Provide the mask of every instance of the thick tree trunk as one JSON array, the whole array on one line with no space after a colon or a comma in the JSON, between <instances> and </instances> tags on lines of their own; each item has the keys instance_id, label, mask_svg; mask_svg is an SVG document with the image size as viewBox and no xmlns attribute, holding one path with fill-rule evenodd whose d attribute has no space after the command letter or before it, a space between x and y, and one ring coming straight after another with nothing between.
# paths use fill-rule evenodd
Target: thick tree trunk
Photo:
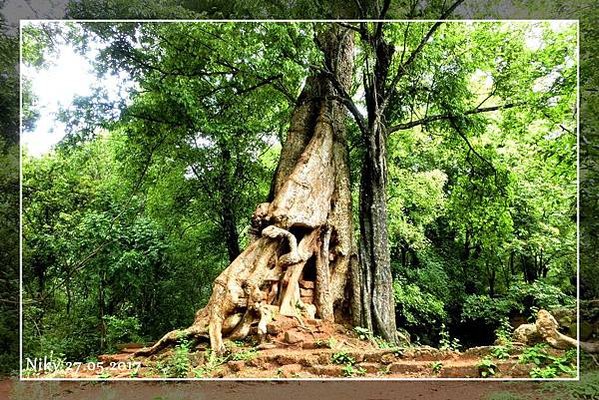
<instances>
[{"instance_id":1,"label":"thick tree trunk","mask_svg":"<svg viewBox=\"0 0 599 400\"><path fill-rule=\"evenodd\" d=\"M221 207L221 222L230 263L239 256L240 252L239 241L239 237L237 229L237 221L234 209L231 207L234 202L234 193L232 187L232 175L231 156L230 152L225 146L221 146L221 161L224 165L223 171L221 175L221 193L223 201Z\"/></svg>"},{"instance_id":2,"label":"thick tree trunk","mask_svg":"<svg viewBox=\"0 0 599 400\"><path fill-rule=\"evenodd\" d=\"M368 146L368 150L363 163L360 196L360 234L361 292L361 308L358 320L354 319L354 323L364 326L391 342L396 342L395 306L393 296L387 226L386 183L386 170L384 137L381 129L377 129Z\"/></svg>"},{"instance_id":3,"label":"thick tree trunk","mask_svg":"<svg viewBox=\"0 0 599 400\"><path fill-rule=\"evenodd\" d=\"M225 236L225 241L229 258L231 262L240 254L239 242L239 238L237 230L235 214L234 211L227 207L223 207L221 215L222 219L222 226Z\"/></svg>"},{"instance_id":4,"label":"thick tree trunk","mask_svg":"<svg viewBox=\"0 0 599 400\"><path fill-rule=\"evenodd\" d=\"M240 339L251 333L252 323L259 321L256 333L261 336L270 317L277 313L292 316L318 317L330 321L348 317L348 305L344 302L352 252L352 221L347 142L344 129L345 109L333 98L334 90L325 75L315 75L308 79L295 107L287 137L282 149L268 202L258 206L252 220L253 241L216 279L211 296L206 306L197 312L193 325L184 330L170 332L152 347L140 350L136 355L150 355L174 343L182 337L209 337L212 349L219 352L224 350L223 338ZM351 82L353 50L353 36L337 25L331 25L330 29L321 34L322 50L330 62L339 81L348 89Z\"/></svg>"},{"instance_id":5,"label":"thick tree trunk","mask_svg":"<svg viewBox=\"0 0 599 400\"><path fill-rule=\"evenodd\" d=\"M386 43L381 34L372 38L372 47L376 53L376 61L366 89L366 101L368 116L368 129L363 133L366 151L362 164L360 196L360 273L355 275L360 278L359 305L355 308L354 323L365 327L391 342L396 342L395 306L393 296L387 225L387 197L386 132L382 107L386 92L385 84L394 50L393 46Z\"/></svg>"}]
</instances>

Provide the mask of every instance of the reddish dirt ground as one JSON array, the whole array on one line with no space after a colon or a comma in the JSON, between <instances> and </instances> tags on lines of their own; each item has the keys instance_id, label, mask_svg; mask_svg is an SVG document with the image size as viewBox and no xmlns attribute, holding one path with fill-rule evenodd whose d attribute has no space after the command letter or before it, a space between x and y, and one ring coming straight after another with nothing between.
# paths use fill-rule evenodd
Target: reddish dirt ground
<instances>
[{"instance_id":1,"label":"reddish dirt ground","mask_svg":"<svg viewBox=\"0 0 599 400\"><path fill-rule=\"evenodd\" d=\"M188 351L189 365L180 371L174 350L168 349L156 355L142 358L133 358L132 354L137 348L123 348L121 353L101 355L98 360L102 365L86 363L57 371L27 371L25 376L32 378L103 379L159 378L231 378L236 379L259 378L265 379L292 378L320 379L325 378L375 378L379 379L424 378L480 378L479 364L482 358L491 354L492 347L471 348L461 352L424 347L391 348L340 324L324 323L319 320L309 320L304 324L292 317L281 317L267 326L269 333L266 341L261 344L242 342L228 342L229 354L216 362L209 353L205 344ZM495 378L528 378L531 366L518 363L518 352L515 348L508 359L494 361L497 367L494 374ZM438 370L433 368L436 362Z\"/></svg>"},{"instance_id":2,"label":"reddish dirt ground","mask_svg":"<svg viewBox=\"0 0 599 400\"><path fill-rule=\"evenodd\" d=\"M297 378L311 379L336 378L402 379L409 378L478 378L482 375L479 366L483 357L490 356L493 347L481 347L468 349L462 352L424 347L390 348L357 332L350 327L308 319L305 324L291 317L281 317L268 325L268 337L262 344L242 342L228 342L229 354L215 362L204 344L188 352L189 364L181 371L177 366L176 355L171 348L151 357L133 358L132 354L137 348L123 348L121 353L102 355L98 360L103 365L89 364L56 372L48 371L28 371L25 376L33 378L101 379L162 378L227 378L238 379L259 378L264 379ZM494 378L528 378L533 365L519 363L518 357L522 349L514 346L508 359L495 360Z\"/></svg>"}]
</instances>

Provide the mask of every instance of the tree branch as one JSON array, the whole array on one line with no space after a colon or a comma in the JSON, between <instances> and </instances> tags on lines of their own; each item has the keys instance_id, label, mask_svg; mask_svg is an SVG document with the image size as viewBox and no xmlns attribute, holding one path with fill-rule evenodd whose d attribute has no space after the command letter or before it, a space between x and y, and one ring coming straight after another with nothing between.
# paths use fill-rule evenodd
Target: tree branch
<instances>
[{"instance_id":1,"label":"tree branch","mask_svg":"<svg viewBox=\"0 0 599 400\"><path fill-rule=\"evenodd\" d=\"M388 130L388 134L401 130L409 129L419 125L424 125L436 121L454 118L458 116L457 114L449 113L445 113L443 114L433 115L417 120L406 123L398 124L389 128ZM493 106L478 108L471 109L463 113L463 115L470 115L501 110L504 109L508 109L527 104L528 103L522 102L517 103L510 103L502 105L497 106Z\"/></svg>"},{"instance_id":2,"label":"tree branch","mask_svg":"<svg viewBox=\"0 0 599 400\"><path fill-rule=\"evenodd\" d=\"M397 72L391 83L390 88L381 105L381 110L384 111L390 99L393 95L395 93L397 84L407 71L407 69L421 51L430 38L443 22L440 20L444 20L465 0L458 0L442 14L439 21L435 22L426 35L422 39L419 44L404 63L399 65Z\"/></svg>"},{"instance_id":3,"label":"tree branch","mask_svg":"<svg viewBox=\"0 0 599 400\"><path fill-rule=\"evenodd\" d=\"M390 6L391 0L385 0L383 7L379 16L378 15L378 19L385 19L387 13Z\"/></svg>"},{"instance_id":4,"label":"tree branch","mask_svg":"<svg viewBox=\"0 0 599 400\"><path fill-rule=\"evenodd\" d=\"M493 164L474 149L474 148L467 137L461 129L457 125L454 118L450 118L450 123L454 129L458 134L466 143L468 147L470 152L474 153L478 158L490 167L493 172L495 176L495 180L497 180L497 171ZM503 192L505 188L498 188Z\"/></svg>"},{"instance_id":5,"label":"tree branch","mask_svg":"<svg viewBox=\"0 0 599 400\"><path fill-rule=\"evenodd\" d=\"M361 33L361 32L360 28L356 26L349 23L341 22L335 22L339 25L347 29L352 30L356 32Z\"/></svg>"},{"instance_id":6,"label":"tree branch","mask_svg":"<svg viewBox=\"0 0 599 400\"><path fill-rule=\"evenodd\" d=\"M339 96L332 96L330 97L341 102L353 116L362 134L366 134L367 130L366 126L367 126L363 116L345 89L337 79L329 59L328 61L325 56L325 68L314 67L316 68L316 70L324 74L332 84Z\"/></svg>"},{"instance_id":7,"label":"tree branch","mask_svg":"<svg viewBox=\"0 0 599 400\"><path fill-rule=\"evenodd\" d=\"M388 11L390 4L390 0L385 0L381 11L378 17L378 19L383 20L385 19L385 16ZM377 25L374 37L375 37L375 40L378 40L382 35L383 22L378 22Z\"/></svg>"},{"instance_id":8,"label":"tree branch","mask_svg":"<svg viewBox=\"0 0 599 400\"><path fill-rule=\"evenodd\" d=\"M364 9L361 4L360 0L354 0L354 3L357 7L359 11L360 20L366 17Z\"/></svg>"},{"instance_id":9,"label":"tree branch","mask_svg":"<svg viewBox=\"0 0 599 400\"><path fill-rule=\"evenodd\" d=\"M342 103L351 114L354 118L362 134L366 134L367 130L366 125L364 118L351 98L331 71L322 70L331 82L336 90L339 94L338 96L330 96L330 98L337 100Z\"/></svg>"}]
</instances>

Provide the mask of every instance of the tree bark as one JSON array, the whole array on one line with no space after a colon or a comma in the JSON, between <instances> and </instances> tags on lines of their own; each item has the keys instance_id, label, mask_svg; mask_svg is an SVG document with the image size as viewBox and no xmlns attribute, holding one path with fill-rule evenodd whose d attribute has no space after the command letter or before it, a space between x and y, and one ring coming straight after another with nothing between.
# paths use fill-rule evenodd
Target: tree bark
<instances>
[{"instance_id":1,"label":"tree bark","mask_svg":"<svg viewBox=\"0 0 599 400\"><path fill-rule=\"evenodd\" d=\"M231 156L230 152L225 146L221 146L221 160L224 166L221 176L221 193L222 197L221 214L221 223L225 238L225 242L230 262L239 256L240 252L239 241L239 235L237 229L237 221L235 211L232 207L234 200L234 194L232 188L231 160Z\"/></svg>"},{"instance_id":2,"label":"tree bark","mask_svg":"<svg viewBox=\"0 0 599 400\"><path fill-rule=\"evenodd\" d=\"M361 312L359 318L356 322L391 342L395 342L396 338L395 309L393 294L387 230L386 179L386 169L384 137L380 129L376 129L372 139L368 146L368 150L363 163L360 196L360 249L361 276Z\"/></svg>"},{"instance_id":3,"label":"tree bark","mask_svg":"<svg viewBox=\"0 0 599 400\"><path fill-rule=\"evenodd\" d=\"M361 270L360 277L359 305L358 314L354 316L354 323L365 327L392 343L396 342L395 306L394 302L387 227L387 175L386 152L386 129L383 116L384 111L382 107L386 93L385 85L394 50L393 46L386 43L382 35L371 38L371 45L376 54L376 61L366 89L366 101L368 116L368 127L363 133L366 150L361 169L360 204L360 241L359 245Z\"/></svg>"},{"instance_id":4,"label":"tree bark","mask_svg":"<svg viewBox=\"0 0 599 400\"><path fill-rule=\"evenodd\" d=\"M344 127L345 109L336 101L334 89L324 73L319 73L308 78L295 106L286 140L283 146L267 203L259 204L252 218L252 239L249 245L216 279L211 296L206 306L197 312L194 323L187 329L169 332L152 347L140 350L135 355L149 355L175 343L183 337L210 338L211 347L218 353L225 350L222 338L240 339L251 333L251 323L259 321L257 335L264 336L265 319L275 313L299 317L315 315L325 320L340 320L348 317L349 313L345 297L352 254L352 220L347 141ZM322 50L339 82L347 89L351 83L353 64L353 38L346 29L332 23L327 30L318 35ZM300 282L314 280L313 298L300 297Z\"/></svg>"}]
</instances>

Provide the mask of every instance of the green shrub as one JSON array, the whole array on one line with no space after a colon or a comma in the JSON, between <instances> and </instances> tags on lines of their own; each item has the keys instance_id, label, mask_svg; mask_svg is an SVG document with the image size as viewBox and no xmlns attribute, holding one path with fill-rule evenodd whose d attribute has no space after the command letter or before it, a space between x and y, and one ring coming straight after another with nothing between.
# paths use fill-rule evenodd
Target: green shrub
<instances>
[{"instance_id":1,"label":"green shrub","mask_svg":"<svg viewBox=\"0 0 599 400\"><path fill-rule=\"evenodd\" d=\"M511 304L520 312L526 312L528 308L535 307L545 309L551 309L559 307L574 307L576 304L576 299L566 294L557 287L540 280L531 284L527 284L522 282L518 282L512 285L506 297Z\"/></svg>"},{"instance_id":2,"label":"green shrub","mask_svg":"<svg viewBox=\"0 0 599 400\"><path fill-rule=\"evenodd\" d=\"M504 346L511 347L512 343L512 335L514 330L510 323L508 317L503 317L505 318L500 319L499 327L495 331L495 335L498 343Z\"/></svg>"},{"instance_id":3,"label":"green shrub","mask_svg":"<svg viewBox=\"0 0 599 400\"><path fill-rule=\"evenodd\" d=\"M530 372L530 376L533 378L542 378L540 379L554 378L558 376L558 372L555 368L551 366L541 368L537 367L533 368Z\"/></svg>"},{"instance_id":4,"label":"green shrub","mask_svg":"<svg viewBox=\"0 0 599 400\"><path fill-rule=\"evenodd\" d=\"M404 318L409 326L416 327L424 327L437 326L448 317L444 307L444 303L432 294L422 291L419 286L400 280L393 283L394 297L396 305L396 312Z\"/></svg>"},{"instance_id":5,"label":"green shrub","mask_svg":"<svg viewBox=\"0 0 599 400\"><path fill-rule=\"evenodd\" d=\"M508 299L496 299L492 298L487 295L470 295L465 298L462 311L462 321L470 320L472 321L481 320L487 324L492 325L496 325L498 320L506 319L513 307L513 303Z\"/></svg>"},{"instance_id":6,"label":"green shrub","mask_svg":"<svg viewBox=\"0 0 599 400\"><path fill-rule=\"evenodd\" d=\"M191 367L189 355L191 344L188 340L183 340L173 349L173 354L161 362L157 362L156 367L164 377L181 378L186 377Z\"/></svg>"},{"instance_id":7,"label":"green shrub","mask_svg":"<svg viewBox=\"0 0 599 400\"><path fill-rule=\"evenodd\" d=\"M363 327L357 326L358 327L354 327L354 331L360 340L370 340L373 336L372 332L368 329Z\"/></svg>"},{"instance_id":8,"label":"green shrub","mask_svg":"<svg viewBox=\"0 0 599 400\"><path fill-rule=\"evenodd\" d=\"M484 378L491 377L495 375L497 370L497 366L489 356L487 356L480 360L480 361L477 366L478 367L479 375Z\"/></svg>"},{"instance_id":9,"label":"green shrub","mask_svg":"<svg viewBox=\"0 0 599 400\"><path fill-rule=\"evenodd\" d=\"M516 283L511 286L509 290L503 297L493 298L487 295L470 295L465 298L462 310L462 321L470 320L473 321L479 320L491 326L497 327L498 321L502 321L501 324L505 330L505 322L508 318L510 314L514 312L523 313L528 316L534 316L536 310L540 308L549 309L560 307L569 307L575 305L575 298L564 293L558 288L541 281L538 281L531 284L521 283Z\"/></svg>"},{"instance_id":10,"label":"green shrub","mask_svg":"<svg viewBox=\"0 0 599 400\"><path fill-rule=\"evenodd\" d=\"M494 357L498 359L508 359L510 355L509 352L509 348L505 346L499 345L501 346L495 346L491 351L491 355Z\"/></svg>"},{"instance_id":11,"label":"green shrub","mask_svg":"<svg viewBox=\"0 0 599 400\"><path fill-rule=\"evenodd\" d=\"M572 349L565 352L563 356L556 356L549 353L547 344L543 343L525 349L519 358L519 363L531 363L535 365L529 374L534 378L552 378L564 375L569 376L576 376L576 370L575 364L576 360L576 350Z\"/></svg>"},{"instance_id":12,"label":"green shrub","mask_svg":"<svg viewBox=\"0 0 599 400\"><path fill-rule=\"evenodd\" d=\"M332 362L336 364L353 364L355 363L355 359L345 351L340 351L338 352L333 354L332 358Z\"/></svg>"},{"instance_id":13,"label":"green shrub","mask_svg":"<svg viewBox=\"0 0 599 400\"><path fill-rule=\"evenodd\" d=\"M347 364L342 368L343 374L343 376L348 377L358 376L362 376L366 374L366 370L364 368L355 366L352 364Z\"/></svg>"},{"instance_id":14,"label":"green shrub","mask_svg":"<svg viewBox=\"0 0 599 400\"><path fill-rule=\"evenodd\" d=\"M434 374L438 374L442 370L443 366L442 362L438 361L436 361L431 364L432 371Z\"/></svg>"},{"instance_id":15,"label":"green shrub","mask_svg":"<svg viewBox=\"0 0 599 400\"><path fill-rule=\"evenodd\" d=\"M120 318L116 316L111 316L109 315L104 318L106 325L106 345L109 350L114 350L116 345L121 343L138 342L142 340L140 335L141 325L139 321L136 317L128 317Z\"/></svg>"}]
</instances>

